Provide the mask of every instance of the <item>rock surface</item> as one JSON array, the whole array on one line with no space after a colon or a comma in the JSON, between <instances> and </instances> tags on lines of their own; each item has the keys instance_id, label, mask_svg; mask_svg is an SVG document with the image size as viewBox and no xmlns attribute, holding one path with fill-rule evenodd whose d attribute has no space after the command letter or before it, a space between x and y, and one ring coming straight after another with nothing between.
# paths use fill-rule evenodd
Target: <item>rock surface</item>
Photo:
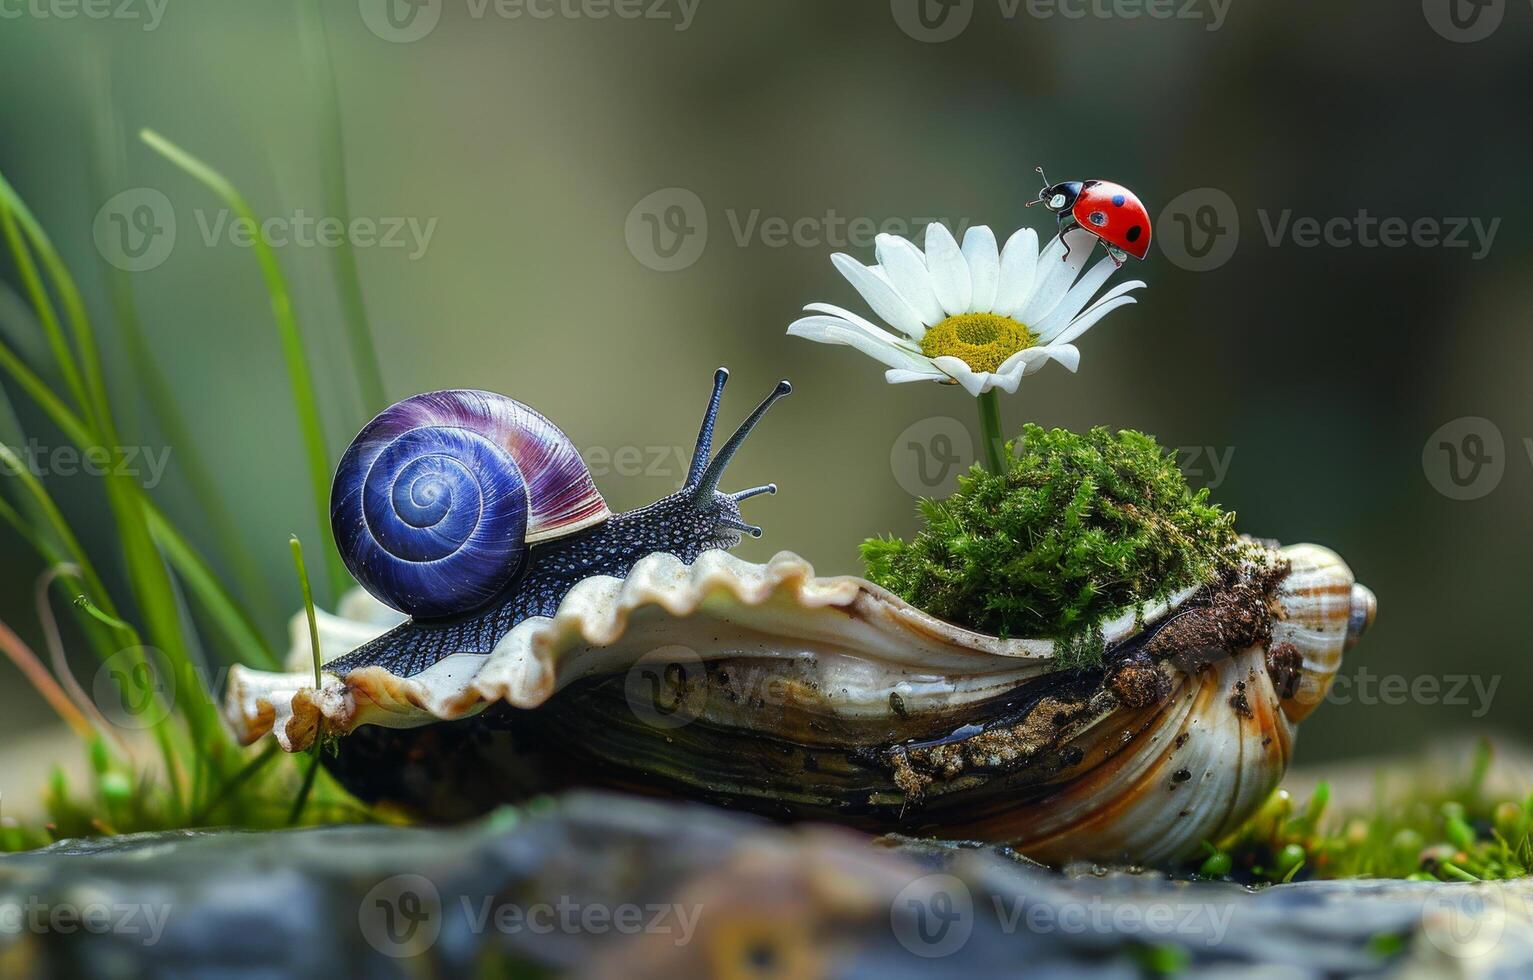
<instances>
[{"instance_id":1,"label":"rock surface","mask_svg":"<svg viewBox=\"0 0 1533 980\"><path fill-rule=\"evenodd\" d=\"M1366 881L1301 883L1253 891L1228 883L1179 881L1155 874L1056 873L991 849L866 838L829 827L784 828L700 806L585 793L454 829L344 827L276 833L194 832L69 842L0 859L0 975L422 976L505 971L621 977L756 976L1074 975L1084 968L1124 977L1167 968L1228 975L1261 964L1284 976L1347 973L1526 975L1533 969L1533 886Z\"/></svg>"}]
</instances>

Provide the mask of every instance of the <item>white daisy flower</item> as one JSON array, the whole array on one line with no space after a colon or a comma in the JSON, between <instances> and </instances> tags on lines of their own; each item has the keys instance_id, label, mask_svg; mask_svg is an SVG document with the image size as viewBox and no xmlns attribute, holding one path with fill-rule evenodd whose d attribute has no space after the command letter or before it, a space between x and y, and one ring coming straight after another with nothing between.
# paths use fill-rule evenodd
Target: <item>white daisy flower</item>
<instances>
[{"instance_id":1,"label":"white daisy flower","mask_svg":"<svg viewBox=\"0 0 1533 980\"><path fill-rule=\"evenodd\" d=\"M834 264L880 318L900 333L893 334L854 312L819 302L804 308L816 314L795 321L787 333L822 343L852 346L886 365L887 382L934 381L959 384L974 397L998 388L1014 394L1023 376L1037 372L1052 359L1074 373L1081 355L1072 342L1114 310L1137 301L1126 294L1146 285L1141 281L1125 282L1090 302L1118 266L1110 256L1079 275L1094 250L1095 237L1080 229L1055 238L1040 253L1037 233L1030 229L1019 230L1001 250L991 229L980 225L967 230L961 247L942 223L932 223L926 227L924 253L908 240L888 234L876 238L877 265L867 267L843 252L832 256Z\"/></svg>"}]
</instances>

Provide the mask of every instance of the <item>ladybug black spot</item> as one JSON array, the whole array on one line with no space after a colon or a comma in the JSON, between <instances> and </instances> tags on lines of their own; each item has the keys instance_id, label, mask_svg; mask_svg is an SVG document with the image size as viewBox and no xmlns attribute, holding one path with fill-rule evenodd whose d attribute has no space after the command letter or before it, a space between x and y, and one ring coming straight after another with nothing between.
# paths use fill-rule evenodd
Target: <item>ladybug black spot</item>
<instances>
[{"instance_id":1,"label":"ladybug black spot","mask_svg":"<svg viewBox=\"0 0 1533 980\"><path fill-rule=\"evenodd\" d=\"M1098 211L1094 211L1089 214L1089 221L1094 225L1101 227L1108 225L1108 219L1104 212Z\"/></svg>"},{"instance_id":2,"label":"ladybug black spot","mask_svg":"<svg viewBox=\"0 0 1533 980\"><path fill-rule=\"evenodd\" d=\"M1117 207L1123 207L1126 202L1126 196L1119 194L1112 197L1112 204Z\"/></svg>"},{"instance_id":3,"label":"ladybug black spot","mask_svg":"<svg viewBox=\"0 0 1533 980\"><path fill-rule=\"evenodd\" d=\"M1138 225L1134 225L1126 232L1126 238L1129 243L1137 242L1142 235L1143 231L1142 227Z\"/></svg>"}]
</instances>

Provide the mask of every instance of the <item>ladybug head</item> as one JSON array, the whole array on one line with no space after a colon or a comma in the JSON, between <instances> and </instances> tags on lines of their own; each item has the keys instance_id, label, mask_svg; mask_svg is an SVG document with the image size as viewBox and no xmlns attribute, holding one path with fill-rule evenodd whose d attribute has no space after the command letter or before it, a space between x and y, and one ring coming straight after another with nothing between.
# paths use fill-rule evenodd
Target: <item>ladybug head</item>
<instances>
[{"instance_id":1,"label":"ladybug head","mask_svg":"<svg viewBox=\"0 0 1533 980\"><path fill-rule=\"evenodd\" d=\"M1044 185L1035 204L1042 204L1056 213L1065 214L1070 212L1084 188L1084 181L1069 181L1056 184L1050 184L1041 166L1035 169L1043 177Z\"/></svg>"}]
</instances>

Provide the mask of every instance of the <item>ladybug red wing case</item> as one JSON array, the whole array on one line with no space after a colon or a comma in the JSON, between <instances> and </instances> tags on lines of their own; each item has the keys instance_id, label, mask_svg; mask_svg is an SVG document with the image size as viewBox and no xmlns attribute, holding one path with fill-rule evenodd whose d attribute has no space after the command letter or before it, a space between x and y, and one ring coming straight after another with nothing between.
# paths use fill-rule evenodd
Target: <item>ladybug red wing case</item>
<instances>
[{"instance_id":1,"label":"ladybug red wing case","mask_svg":"<svg viewBox=\"0 0 1533 980\"><path fill-rule=\"evenodd\" d=\"M1072 209L1072 214L1080 226L1108 244L1142 260L1147 255L1152 236L1151 221L1146 208L1134 193L1122 185L1106 181L1086 181Z\"/></svg>"}]
</instances>

